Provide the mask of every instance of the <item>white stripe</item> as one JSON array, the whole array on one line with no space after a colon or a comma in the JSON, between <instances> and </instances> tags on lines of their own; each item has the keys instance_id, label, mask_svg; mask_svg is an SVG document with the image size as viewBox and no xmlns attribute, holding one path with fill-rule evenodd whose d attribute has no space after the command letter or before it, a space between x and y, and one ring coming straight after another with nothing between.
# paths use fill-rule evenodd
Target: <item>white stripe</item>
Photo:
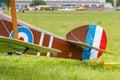
<instances>
[{"instance_id":1,"label":"white stripe","mask_svg":"<svg viewBox=\"0 0 120 80\"><path fill-rule=\"evenodd\" d=\"M101 27L97 26L96 29L94 38L93 43L92 47L93 46L99 48L102 36L103 30ZM90 59L96 59L99 51L97 51L93 49L91 51Z\"/></svg>"},{"instance_id":2,"label":"white stripe","mask_svg":"<svg viewBox=\"0 0 120 80\"><path fill-rule=\"evenodd\" d=\"M37 52L37 56L40 56L40 52Z\"/></svg>"},{"instance_id":3,"label":"white stripe","mask_svg":"<svg viewBox=\"0 0 120 80\"><path fill-rule=\"evenodd\" d=\"M44 37L44 33L42 31L40 41L39 45L42 46L43 41Z\"/></svg>"},{"instance_id":4,"label":"white stripe","mask_svg":"<svg viewBox=\"0 0 120 80\"><path fill-rule=\"evenodd\" d=\"M44 37L44 33L42 31L41 35L39 45L42 46ZM40 56L40 52L37 52L37 56Z\"/></svg>"},{"instance_id":5,"label":"white stripe","mask_svg":"<svg viewBox=\"0 0 120 80\"><path fill-rule=\"evenodd\" d=\"M50 41L48 47L48 48L52 48L53 40L54 37L52 36L50 37ZM47 52L47 57L50 57L50 52Z\"/></svg>"}]
</instances>

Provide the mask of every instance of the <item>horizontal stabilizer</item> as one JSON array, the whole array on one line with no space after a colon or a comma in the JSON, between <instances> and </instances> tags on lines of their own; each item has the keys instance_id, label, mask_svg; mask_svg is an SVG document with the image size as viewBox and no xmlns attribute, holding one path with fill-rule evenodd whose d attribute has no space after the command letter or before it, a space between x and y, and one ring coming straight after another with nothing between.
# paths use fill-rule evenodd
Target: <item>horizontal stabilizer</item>
<instances>
[{"instance_id":1,"label":"horizontal stabilizer","mask_svg":"<svg viewBox=\"0 0 120 80\"><path fill-rule=\"evenodd\" d=\"M26 53L27 52L61 52L61 51L56 49L44 47L42 46L38 46L38 45L25 42L20 41L18 40L12 39L5 37L0 36L0 51L3 52L23 52L27 49Z\"/></svg>"},{"instance_id":2,"label":"horizontal stabilizer","mask_svg":"<svg viewBox=\"0 0 120 80\"><path fill-rule=\"evenodd\" d=\"M95 47L82 42L73 41L71 40L66 40L69 42L79 47L81 47L86 48L84 47L89 48L91 48L97 51L99 51L109 54L114 55L116 55L108 51Z\"/></svg>"}]
</instances>

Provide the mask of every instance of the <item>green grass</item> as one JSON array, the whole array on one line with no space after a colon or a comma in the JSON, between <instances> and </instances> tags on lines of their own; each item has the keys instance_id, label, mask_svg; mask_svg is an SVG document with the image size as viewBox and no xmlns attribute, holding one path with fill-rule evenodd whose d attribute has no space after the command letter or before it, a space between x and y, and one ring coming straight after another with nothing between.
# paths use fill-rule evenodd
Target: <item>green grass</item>
<instances>
[{"instance_id":1,"label":"green grass","mask_svg":"<svg viewBox=\"0 0 120 80\"><path fill-rule=\"evenodd\" d=\"M0 80L114 80L118 80L120 79L119 74L120 76L120 67L111 67L107 68L99 65L100 66L92 66L88 65L93 61L87 61L88 64L83 64L85 63L76 60L64 59L49 58L45 57L30 56L26 55L20 56L4 56L2 53L0 56ZM27 12L23 13L19 12L17 14L18 19L19 19L28 23L36 26L40 28L44 29L53 33L60 36L65 37L66 33L73 29L73 28L86 24L96 24L101 26L106 30L108 37L108 41L107 50L112 52L115 54L120 55L120 49L119 51L120 41L120 16L120 12L112 11L84 11L64 12L49 11L43 12L37 12L31 11L33 12ZM120 62L120 58L118 55L117 57L106 54L103 55L103 56L98 59L98 61L102 61L102 60L110 62L114 61L116 62ZM8 11L4 13L6 13L9 15L11 14Z\"/></svg>"},{"instance_id":2,"label":"green grass","mask_svg":"<svg viewBox=\"0 0 120 80\"><path fill-rule=\"evenodd\" d=\"M25 56L12 56L3 57L5 56L0 56L0 61L1 65L0 66L0 79L3 80L113 80L114 77L116 78L114 80L119 80L120 78L119 76L120 72L120 68L117 67L107 68L100 66L92 66L85 64L82 62L75 60L59 59L51 58L41 57L31 56L27 56L23 55Z\"/></svg>"}]
</instances>

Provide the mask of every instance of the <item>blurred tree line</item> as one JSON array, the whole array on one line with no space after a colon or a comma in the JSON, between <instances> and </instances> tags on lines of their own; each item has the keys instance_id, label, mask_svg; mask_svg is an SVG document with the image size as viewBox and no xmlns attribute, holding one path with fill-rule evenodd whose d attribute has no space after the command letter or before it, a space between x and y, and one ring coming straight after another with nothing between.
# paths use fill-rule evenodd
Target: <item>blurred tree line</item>
<instances>
[{"instance_id":1,"label":"blurred tree line","mask_svg":"<svg viewBox=\"0 0 120 80\"><path fill-rule=\"evenodd\" d=\"M120 6L120 0L117 0L117 6Z\"/></svg>"},{"instance_id":2,"label":"blurred tree line","mask_svg":"<svg viewBox=\"0 0 120 80\"><path fill-rule=\"evenodd\" d=\"M2 2L7 6L9 7L10 5L10 0L0 0L0 2Z\"/></svg>"},{"instance_id":3,"label":"blurred tree line","mask_svg":"<svg viewBox=\"0 0 120 80\"><path fill-rule=\"evenodd\" d=\"M32 6L41 5L45 5L47 3L45 1L41 0L32 0L31 4L29 5Z\"/></svg>"},{"instance_id":4,"label":"blurred tree line","mask_svg":"<svg viewBox=\"0 0 120 80\"><path fill-rule=\"evenodd\" d=\"M114 4L114 2L115 0L106 0L106 2L108 2L112 3L113 6ZM116 0L117 1L116 4L118 6L120 6L120 0Z\"/></svg>"}]
</instances>

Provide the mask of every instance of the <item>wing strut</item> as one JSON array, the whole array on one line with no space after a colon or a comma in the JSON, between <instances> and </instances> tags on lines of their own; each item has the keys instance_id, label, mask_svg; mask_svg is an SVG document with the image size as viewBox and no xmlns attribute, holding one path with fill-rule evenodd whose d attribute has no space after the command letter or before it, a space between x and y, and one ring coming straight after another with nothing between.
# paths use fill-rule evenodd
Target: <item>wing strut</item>
<instances>
[{"instance_id":1,"label":"wing strut","mask_svg":"<svg viewBox=\"0 0 120 80\"><path fill-rule=\"evenodd\" d=\"M18 32L17 25L16 12L15 4L15 0L10 0L11 10L12 19L12 23L14 34L14 39L18 39Z\"/></svg>"},{"instance_id":2,"label":"wing strut","mask_svg":"<svg viewBox=\"0 0 120 80\"><path fill-rule=\"evenodd\" d=\"M23 52L23 55L28 49L30 48L26 48Z\"/></svg>"}]
</instances>

